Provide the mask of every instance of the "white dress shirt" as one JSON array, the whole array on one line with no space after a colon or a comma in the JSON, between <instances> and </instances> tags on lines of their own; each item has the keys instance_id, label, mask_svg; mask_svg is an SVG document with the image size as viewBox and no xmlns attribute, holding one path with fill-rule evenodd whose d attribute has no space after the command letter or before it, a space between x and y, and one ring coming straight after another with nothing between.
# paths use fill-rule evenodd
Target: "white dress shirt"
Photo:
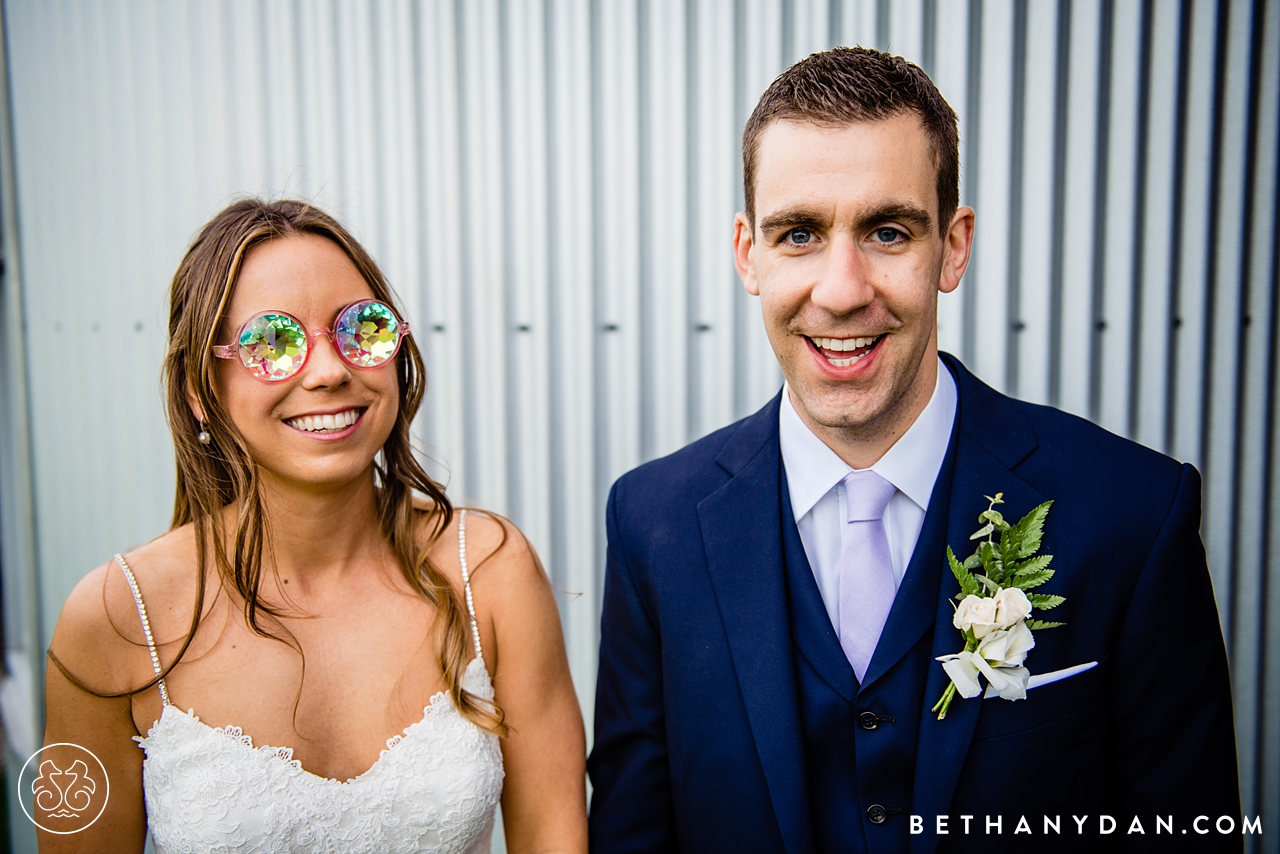
<instances>
[{"instance_id":1,"label":"white dress shirt","mask_svg":"<svg viewBox=\"0 0 1280 854\"><path fill-rule=\"evenodd\" d=\"M784 388L779 415L779 439L794 518L821 596L835 632L840 635L841 540L847 530L844 477L854 470L805 425L790 401L789 390ZM897 488L882 517L892 560L895 587L900 586L923 524L931 494L946 452L957 407L957 391L953 376L939 359L936 385L930 401L904 435L870 468Z\"/></svg>"}]
</instances>

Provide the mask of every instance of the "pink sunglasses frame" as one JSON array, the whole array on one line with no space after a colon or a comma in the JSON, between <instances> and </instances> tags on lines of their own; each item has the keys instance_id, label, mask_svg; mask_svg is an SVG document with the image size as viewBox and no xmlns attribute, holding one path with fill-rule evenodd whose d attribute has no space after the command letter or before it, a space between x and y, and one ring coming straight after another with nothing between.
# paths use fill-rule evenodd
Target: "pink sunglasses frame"
<instances>
[{"instance_id":1,"label":"pink sunglasses frame","mask_svg":"<svg viewBox=\"0 0 1280 854\"><path fill-rule=\"evenodd\" d=\"M410 330L408 322L401 319L390 305L377 299L363 299L351 303L338 310L331 325L336 326L337 320L354 307L370 303L375 303L384 307L396 321L398 336L395 347L386 360L379 365L362 365L352 362L335 342L333 328L326 327L311 331L299 320L288 312L272 310L261 312L249 318L236 332L235 339L237 343L213 345L212 350L214 357L221 359L236 360L245 371L257 381L268 383L286 382L299 376L309 360L312 340L318 336L326 337L339 357L350 367L361 370L376 370L393 362ZM287 376L275 379L260 376L239 357L239 341L247 327L256 320L267 315L286 317L302 329L308 345L301 362L293 372Z\"/></svg>"}]
</instances>

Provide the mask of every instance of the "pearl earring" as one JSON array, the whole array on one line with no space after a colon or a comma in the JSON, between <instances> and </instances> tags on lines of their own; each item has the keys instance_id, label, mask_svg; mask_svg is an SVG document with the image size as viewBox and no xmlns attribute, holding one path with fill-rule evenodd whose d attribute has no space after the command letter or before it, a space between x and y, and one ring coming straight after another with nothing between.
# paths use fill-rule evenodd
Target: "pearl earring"
<instances>
[{"instance_id":1,"label":"pearl earring","mask_svg":"<svg viewBox=\"0 0 1280 854\"><path fill-rule=\"evenodd\" d=\"M204 429L203 419L200 419L200 430L197 436L197 440L202 444L207 445L211 443L212 438L209 432Z\"/></svg>"}]
</instances>

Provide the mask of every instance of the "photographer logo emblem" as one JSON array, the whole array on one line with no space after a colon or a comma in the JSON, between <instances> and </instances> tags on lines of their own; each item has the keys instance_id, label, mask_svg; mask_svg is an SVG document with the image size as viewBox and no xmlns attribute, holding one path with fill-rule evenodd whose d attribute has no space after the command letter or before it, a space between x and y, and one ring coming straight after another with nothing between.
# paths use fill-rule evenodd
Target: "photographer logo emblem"
<instances>
[{"instance_id":1,"label":"photographer logo emblem","mask_svg":"<svg viewBox=\"0 0 1280 854\"><path fill-rule=\"evenodd\" d=\"M26 761L19 775L20 791L31 794L31 807L28 811L26 797L20 798L23 810L37 827L54 834L74 834L93 824L105 810L109 795L109 783L105 767L90 750L72 743L57 743L41 748Z\"/></svg>"}]
</instances>

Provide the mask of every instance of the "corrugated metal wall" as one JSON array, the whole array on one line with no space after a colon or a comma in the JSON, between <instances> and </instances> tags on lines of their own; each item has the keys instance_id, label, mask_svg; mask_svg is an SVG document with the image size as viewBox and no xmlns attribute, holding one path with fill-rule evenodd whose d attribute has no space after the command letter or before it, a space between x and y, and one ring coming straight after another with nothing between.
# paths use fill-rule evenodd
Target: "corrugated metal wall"
<instances>
[{"instance_id":1,"label":"corrugated metal wall","mask_svg":"<svg viewBox=\"0 0 1280 854\"><path fill-rule=\"evenodd\" d=\"M157 391L167 281L194 229L238 193L311 197L346 221L379 259L407 304L429 367L430 391L420 431L456 497L510 514L533 538L564 596L562 605L576 685L588 710L593 692L605 490L615 476L757 408L781 383L753 301L739 288L730 255L731 217L740 204L738 133L760 92L790 61L834 44L872 44L909 56L930 71L962 118L964 199L979 211L975 261L959 293L941 299L940 341L995 386L1029 400L1053 403L1199 466L1207 479L1204 530L1233 665L1245 809L1280 827L1280 625L1267 614L1280 612L1280 457L1277 453L1277 125L1280 4L1275 0L953 0L566 0L129 2L6 0L13 129L17 266L6 266L6 307L24 306L25 331L6 313L6 341L25 333L29 361L6 364L6 392L25 400L29 433L6 431L5 525L34 527L35 573L20 547L24 532L4 531L8 646L20 653L48 640L62 600L77 578L115 551L163 532L169 515L172 464ZM23 578L38 579L38 615L14 600Z\"/></svg>"}]
</instances>

